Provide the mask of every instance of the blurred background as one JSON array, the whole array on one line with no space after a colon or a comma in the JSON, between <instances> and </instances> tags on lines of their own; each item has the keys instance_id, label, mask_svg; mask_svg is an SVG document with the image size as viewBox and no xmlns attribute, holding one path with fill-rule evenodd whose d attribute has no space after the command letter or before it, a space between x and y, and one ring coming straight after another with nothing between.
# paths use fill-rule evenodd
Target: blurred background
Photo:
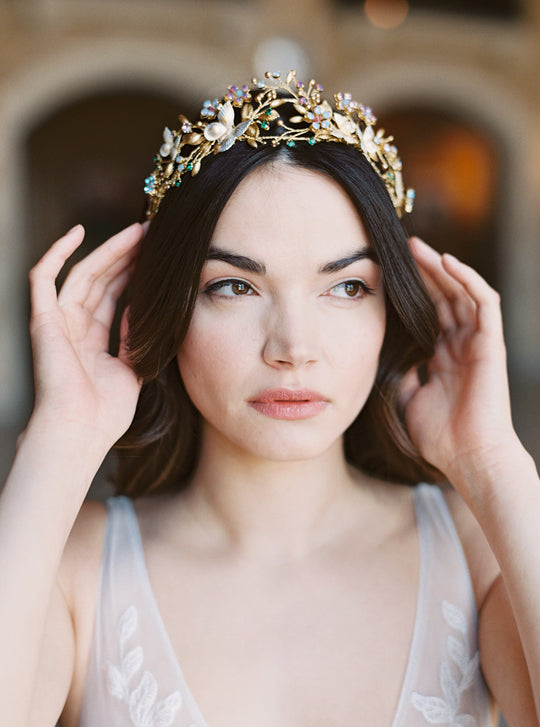
<instances>
[{"instance_id":1,"label":"blurred background","mask_svg":"<svg viewBox=\"0 0 540 727\"><path fill-rule=\"evenodd\" d=\"M83 254L123 226L140 218L144 203L142 188L166 124L174 128L179 111L196 121L202 100L222 96L229 84L246 82L267 70L297 69L299 78L315 77L331 93L342 90L375 109L382 125L395 136L404 162L406 183L417 189L417 206L407 226L439 249L451 251L477 268L502 295L515 421L519 434L537 459L540 452L540 51L540 2L534 0L243 0L0 0L0 475L4 478L32 402L31 360L27 334L27 271L54 239L80 221L88 229ZM98 498L108 491L101 477L93 491Z\"/></svg>"}]
</instances>

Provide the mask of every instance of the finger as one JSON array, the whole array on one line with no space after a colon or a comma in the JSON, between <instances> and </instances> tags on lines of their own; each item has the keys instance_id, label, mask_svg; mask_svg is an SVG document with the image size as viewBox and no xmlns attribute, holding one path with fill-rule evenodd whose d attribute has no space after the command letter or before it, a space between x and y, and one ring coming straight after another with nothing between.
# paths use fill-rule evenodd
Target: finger
<instances>
[{"instance_id":1,"label":"finger","mask_svg":"<svg viewBox=\"0 0 540 727\"><path fill-rule=\"evenodd\" d=\"M93 313L93 318L109 330L113 321L119 299L125 288L129 280L131 269L127 267L123 272L116 277L107 287Z\"/></svg>"},{"instance_id":2,"label":"finger","mask_svg":"<svg viewBox=\"0 0 540 727\"><path fill-rule=\"evenodd\" d=\"M446 298L446 303L451 309L453 317L457 326L475 328L477 323L476 318L476 303L462 284L451 273L443 264L441 255L427 244L418 238L412 238L411 250L421 271L430 277L433 291L442 309L441 297Z\"/></svg>"},{"instance_id":3,"label":"finger","mask_svg":"<svg viewBox=\"0 0 540 727\"><path fill-rule=\"evenodd\" d=\"M421 275L431 299L436 309L439 322L439 326L442 333L446 333L455 329L457 325L457 321L451 304L446 297L441 291L431 276L425 270L421 270Z\"/></svg>"},{"instance_id":4,"label":"finger","mask_svg":"<svg viewBox=\"0 0 540 727\"><path fill-rule=\"evenodd\" d=\"M82 225L77 225L56 241L30 271L29 275L30 281L30 294L32 315L37 316L49 310L57 304L57 293L55 285L55 281L66 261L83 241L85 232Z\"/></svg>"},{"instance_id":5,"label":"finger","mask_svg":"<svg viewBox=\"0 0 540 727\"><path fill-rule=\"evenodd\" d=\"M82 305L87 298L94 282L104 275L125 255L129 256L135 246L141 239L143 232L142 227L139 223L135 223L115 235L97 248L85 258L74 266L67 277L60 293L59 299L63 304L66 300Z\"/></svg>"},{"instance_id":6,"label":"finger","mask_svg":"<svg viewBox=\"0 0 540 727\"><path fill-rule=\"evenodd\" d=\"M462 285L476 305L477 327L480 332L491 334L502 334L502 319L500 307L500 296L482 277L477 271L459 260L452 255L445 253L442 259L442 263L447 271Z\"/></svg>"},{"instance_id":7,"label":"finger","mask_svg":"<svg viewBox=\"0 0 540 727\"><path fill-rule=\"evenodd\" d=\"M418 270L423 281L436 309L441 331L444 333L456 329L457 323L451 303L436 282L434 278L422 264L420 257L421 253L418 252L417 247L423 243L419 238L410 238L411 251L414 255Z\"/></svg>"},{"instance_id":8,"label":"finger","mask_svg":"<svg viewBox=\"0 0 540 727\"><path fill-rule=\"evenodd\" d=\"M415 367L407 372L403 377L400 383L398 393L398 399L403 412L406 408L408 403L420 387L420 382L417 368Z\"/></svg>"},{"instance_id":9,"label":"finger","mask_svg":"<svg viewBox=\"0 0 540 727\"><path fill-rule=\"evenodd\" d=\"M80 304L92 314L100 304L103 297L109 288L114 282L118 276L124 276L125 271L131 271L133 267L134 258L136 254L136 248L133 248L123 256L101 276L94 281L88 291L87 298ZM61 304L63 299L59 298Z\"/></svg>"}]
</instances>

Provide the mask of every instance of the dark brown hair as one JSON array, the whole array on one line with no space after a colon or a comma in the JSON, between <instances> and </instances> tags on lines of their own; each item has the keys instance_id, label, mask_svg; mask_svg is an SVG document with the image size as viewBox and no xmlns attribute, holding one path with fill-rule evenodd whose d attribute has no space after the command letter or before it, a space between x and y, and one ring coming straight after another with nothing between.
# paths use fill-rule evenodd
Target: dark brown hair
<instances>
[{"instance_id":1,"label":"dark brown hair","mask_svg":"<svg viewBox=\"0 0 540 727\"><path fill-rule=\"evenodd\" d=\"M118 444L119 458L115 481L117 492L133 496L185 487L196 466L199 452L201 421L184 388L175 358L186 334L198 292L199 279L217 220L236 187L255 168L277 161L320 172L337 181L352 200L363 222L384 278L387 324L375 385L361 413L345 433L345 454L351 463L376 476L409 483L428 478L432 472L419 455L408 436L398 402L398 387L404 373L432 357L438 332L436 311L415 266L404 231L382 181L361 153L343 144L321 142L313 146L298 144L295 148L263 146L256 149L239 142L226 152L206 159L198 176L184 180L180 188L169 190L141 246L129 291L129 352L135 371L144 381L133 424Z\"/></svg>"}]
</instances>

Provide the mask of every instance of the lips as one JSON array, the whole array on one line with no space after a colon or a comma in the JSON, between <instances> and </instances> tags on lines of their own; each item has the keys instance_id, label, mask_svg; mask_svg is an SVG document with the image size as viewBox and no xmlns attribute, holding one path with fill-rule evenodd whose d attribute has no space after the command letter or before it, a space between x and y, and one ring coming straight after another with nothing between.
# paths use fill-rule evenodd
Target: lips
<instances>
[{"instance_id":1,"label":"lips","mask_svg":"<svg viewBox=\"0 0 540 727\"><path fill-rule=\"evenodd\" d=\"M317 392L306 389L289 389L280 388L263 390L248 402L255 410L264 415L276 419L294 420L310 418L322 412L328 406L328 400Z\"/></svg>"}]
</instances>

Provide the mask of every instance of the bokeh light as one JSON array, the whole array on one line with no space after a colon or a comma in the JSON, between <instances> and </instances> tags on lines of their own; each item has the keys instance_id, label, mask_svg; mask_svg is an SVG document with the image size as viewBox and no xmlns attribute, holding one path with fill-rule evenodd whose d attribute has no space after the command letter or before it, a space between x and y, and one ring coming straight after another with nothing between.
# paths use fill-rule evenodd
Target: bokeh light
<instances>
[{"instance_id":1,"label":"bokeh light","mask_svg":"<svg viewBox=\"0 0 540 727\"><path fill-rule=\"evenodd\" d=\"M380 29L388 30L400 26L405 20L409 11L409 4L408 0L367 0L364 4L364 10L367 20L374 26Z\"/></svg>"}]
</instances>

